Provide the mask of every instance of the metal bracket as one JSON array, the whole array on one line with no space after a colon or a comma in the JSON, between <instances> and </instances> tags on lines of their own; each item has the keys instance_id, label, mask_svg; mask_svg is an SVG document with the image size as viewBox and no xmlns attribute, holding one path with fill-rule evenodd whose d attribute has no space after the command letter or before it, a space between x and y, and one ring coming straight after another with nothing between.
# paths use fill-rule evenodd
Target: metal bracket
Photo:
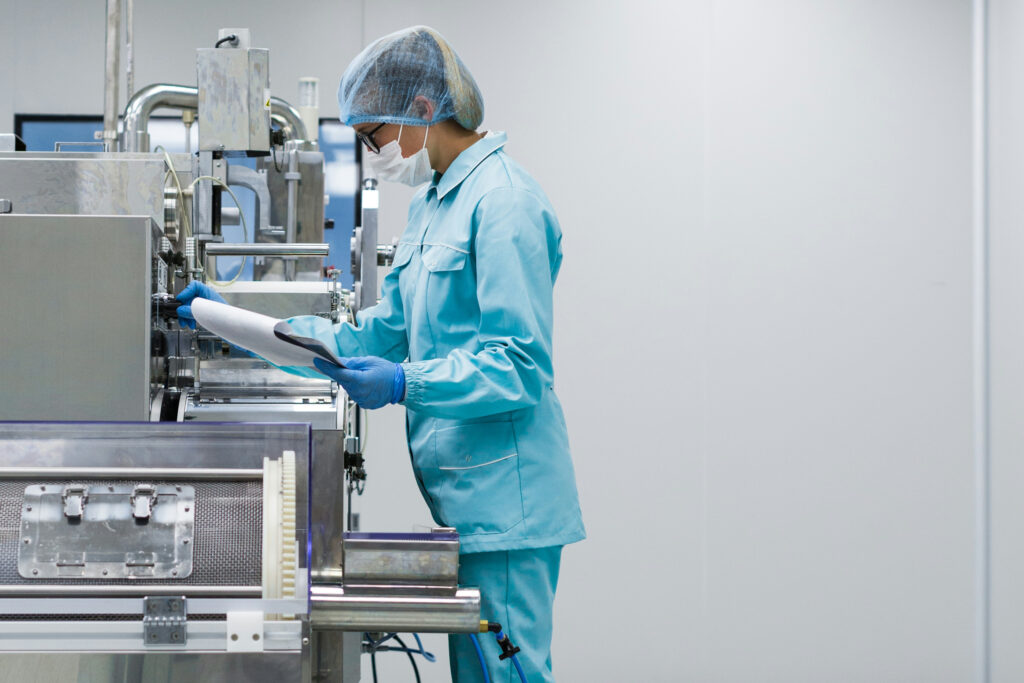
<instances>
[{"instance_id":1,"label":"metal bracket","mask_svg":"<svg viewBox=\"0 0 1024 683\"><path fill-rule=\"evenodd\" d=\"M133 517L137 520L148 520L151 515L153 506L156 506L158 500L156 488L151 485L139 485L134 488L130 498Z\"/></svg>"},{"instance_id":2,"label":"metal bracket","mask_svg":"<svg viewBox=\"0 0 1024 683\"><path fill-rule=\"evenodd\" d=\"M88 499L88 487L81 485L68 485L63 489L62 496L62 500L64 507L64 515L70 519L78 519L82 518L84 511L84 507Z\"/></svg>"},{"instance_id":3,"label":"metal bracket","mask_svg":"<svg viewBox=\"0 0 1024 683\"><path fill-rule=\"evenodd\" d=\"M185 645L187 640L187 619L186 600L185 596L143 597L144 614L143 619L145 645Z\"/></svg>"}]
</instances>

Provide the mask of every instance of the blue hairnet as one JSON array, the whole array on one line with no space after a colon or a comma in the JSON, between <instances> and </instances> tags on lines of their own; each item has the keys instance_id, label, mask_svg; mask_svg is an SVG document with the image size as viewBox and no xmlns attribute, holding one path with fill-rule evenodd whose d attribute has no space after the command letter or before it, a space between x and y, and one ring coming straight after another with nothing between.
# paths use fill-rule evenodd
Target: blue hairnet
<instances>
[{"instance_id":1,"label":"blue hairnet","mask_svg":"<svg viewBox=\"0 0 1024 683\"><path fill-rule=\"evenodd\" d=\"M468 130L475 130L483 120L483 98L471 74L445 39L432 28L417 25L382 37L363 50L350 64L342 77L338 93L341 121L349 126L364 122L381 122L422 126L452 119ZM434 104L433 118L427 122L414 99L421 94Z\"/></svg>"}]
</instances>

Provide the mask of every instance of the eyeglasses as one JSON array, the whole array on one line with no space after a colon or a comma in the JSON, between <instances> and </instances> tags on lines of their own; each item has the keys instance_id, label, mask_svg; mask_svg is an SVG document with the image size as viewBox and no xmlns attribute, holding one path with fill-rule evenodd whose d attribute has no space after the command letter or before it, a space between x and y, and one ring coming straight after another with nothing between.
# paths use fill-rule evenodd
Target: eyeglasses
<instances>
[{"instance_id":1,"label":"eyeglasses","mask_svg":"<svg viewBox=\"0 0 1024 683\"><path fill-rule=\"evenodd\" d=\"M388 123L381 123L372 130L367 133L362 133L358 131L354 131L358 140L366 146L372 153L380 153L380 147L373 138L374 134Z\"/></svg>"}]
</instances>

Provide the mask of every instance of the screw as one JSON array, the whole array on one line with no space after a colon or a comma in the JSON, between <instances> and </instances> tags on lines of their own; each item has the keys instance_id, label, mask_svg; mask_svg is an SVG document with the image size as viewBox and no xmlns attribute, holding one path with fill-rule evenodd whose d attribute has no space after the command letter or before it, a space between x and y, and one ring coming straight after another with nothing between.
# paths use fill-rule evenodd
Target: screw
<instances>
[{"instance_id":1,"label":"screw","mask_svg":"<svg viewBox=\"0 0 1024 683\"><path fill-rule=\"evenodd\" d=\"M173 576L176 576L178 574L177 570L172 570L171 572Z\"/></svg>"},{"instance_id":2,"label":"screw","mask_svg":"<svg viewBox=\"0 0 1024 683\"><path fill-rule=\"evenodd\" d=\"M107 487L109 492L113 492L114 491L114 487L113 486L109 486Z\"/></svg>"},{"instance_id":3,"label":"screw","mask_svg":"<svg viewBox=\"0 0 1024 683\"><path fill-rule=\"evenodd\" d=\"M183 508L185 512L189 512L190 510L191 509L187 506Z\"/></svg>"},{"instance_id":4,"label":"screw","mask_svg":"<svg viewBox=\"0 0 1024 683\"><path fill-rule=\"evenodd\" d=\"M32 511L32 507L31 506L27 506L27 511Z\"/></svg>"},{"instance_id":5,"label":"screw","mask_svg":"<svg viewBox=\"0 0 1024 683\"><path fill-rule=\"evenodd\" d=\"M260 635L256 633L255 632L252 636L252 640L255 641L259 641L260 639Z\"/></svg>"},{"instance_id":6,"label":"screw","mask_svg":"<svg viewBox=\"0 0 1024 683\"><path fill-rule=\"evenodd\" d=\"M25 544L29 544L31 543L31 539L29 538L25 538L24 541Z\"/></svg>"},{"instance_id":7,"label":"screw","mask_svg":"<svg viewBox=\"0 0 1024 683\"><path fill-rule=\"evenodd\" d=\"M176 490L177 492L181 492L182 491L182 487L180 486L176 486Z\"/></svg>"},{"instance_id":8,"label":"screw","mask_svg":"<svg viewBox=\"0 0 1024 683\"><path fill-rule=\"evenodd\" d=\"M183 540L183 543L187 545L190 541L187 538Z\"/></svg>"},{"instance_id":9,"label":"screw","mask_svg":"<svg viewBox=\"0 0 1024 683\"><path fill-rule=\"evenodd\" d=\"M32 572L33 575L38 575L38 569L33 569Z\"/></svg>"},{"instance_id":10,"label":"screw","mask_svg":"<svg viewBox=\"0 0 1024 683\"><path fill-rule=\"evenodd\" d=\"M231 635L231 640L233 641L237 641L238 639L238 634L235 633Z\"/></svg>"},{"instance_id":11,"label":"screw","mask_svg":"<svg viewBox=\"0 0 1024 683\"><path fill-rule=\"evenodd\" d=\"M308 637L304 637L301 642L304 646L309 645L310 641Z\"/></svg>"},{"instance_id":12,"label":"screw","mask_svg":"<svg viewBox=\"0 0 1024 683\"><path fill-rule=\"evenodd\" d=\"M176 632L173 632L171 636L172 640L176 640L174 641L180 640L180 634Z\"/></svg>"},{"instance_id":13,"label":"screw","mask_svg":"<svg viewBox=\"0 0 1024 683\"><path fill-rule=\"evenodd\" d=\"M42 491L46 491L46 486L40 486L40 490Z\"/></svg>"},{"instance_id":14,"label":"screw","mask_svg":"<svg viewBox=\"0 0 1024 683\"><path fill-rule=\"evenodd\" d=\"M158 637L156 633L152 633L150 636L150 639L155 641L157 638Z\"/></svg>"}]
</instances>

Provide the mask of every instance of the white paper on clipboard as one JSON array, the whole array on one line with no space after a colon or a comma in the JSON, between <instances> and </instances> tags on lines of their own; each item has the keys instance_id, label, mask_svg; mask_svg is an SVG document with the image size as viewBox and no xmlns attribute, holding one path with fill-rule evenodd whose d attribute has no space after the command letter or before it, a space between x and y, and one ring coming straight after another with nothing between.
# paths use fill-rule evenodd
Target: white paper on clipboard
<instances>
[{"instance_id":1,"label":"white paper on clipboard","mask_svg":"<svg viewBox=\"0 0 1024 683\"><path fill-rule=\"evenodd\" d=\"M195 298L191 304L192 315L201 326L232 344L252 352L279 366L302 366L316 369L312 359L319 357L344 368L335 354L318 340L297 335L287 322L240 308L202 298Z\"/></svg>"}]
</instances>

